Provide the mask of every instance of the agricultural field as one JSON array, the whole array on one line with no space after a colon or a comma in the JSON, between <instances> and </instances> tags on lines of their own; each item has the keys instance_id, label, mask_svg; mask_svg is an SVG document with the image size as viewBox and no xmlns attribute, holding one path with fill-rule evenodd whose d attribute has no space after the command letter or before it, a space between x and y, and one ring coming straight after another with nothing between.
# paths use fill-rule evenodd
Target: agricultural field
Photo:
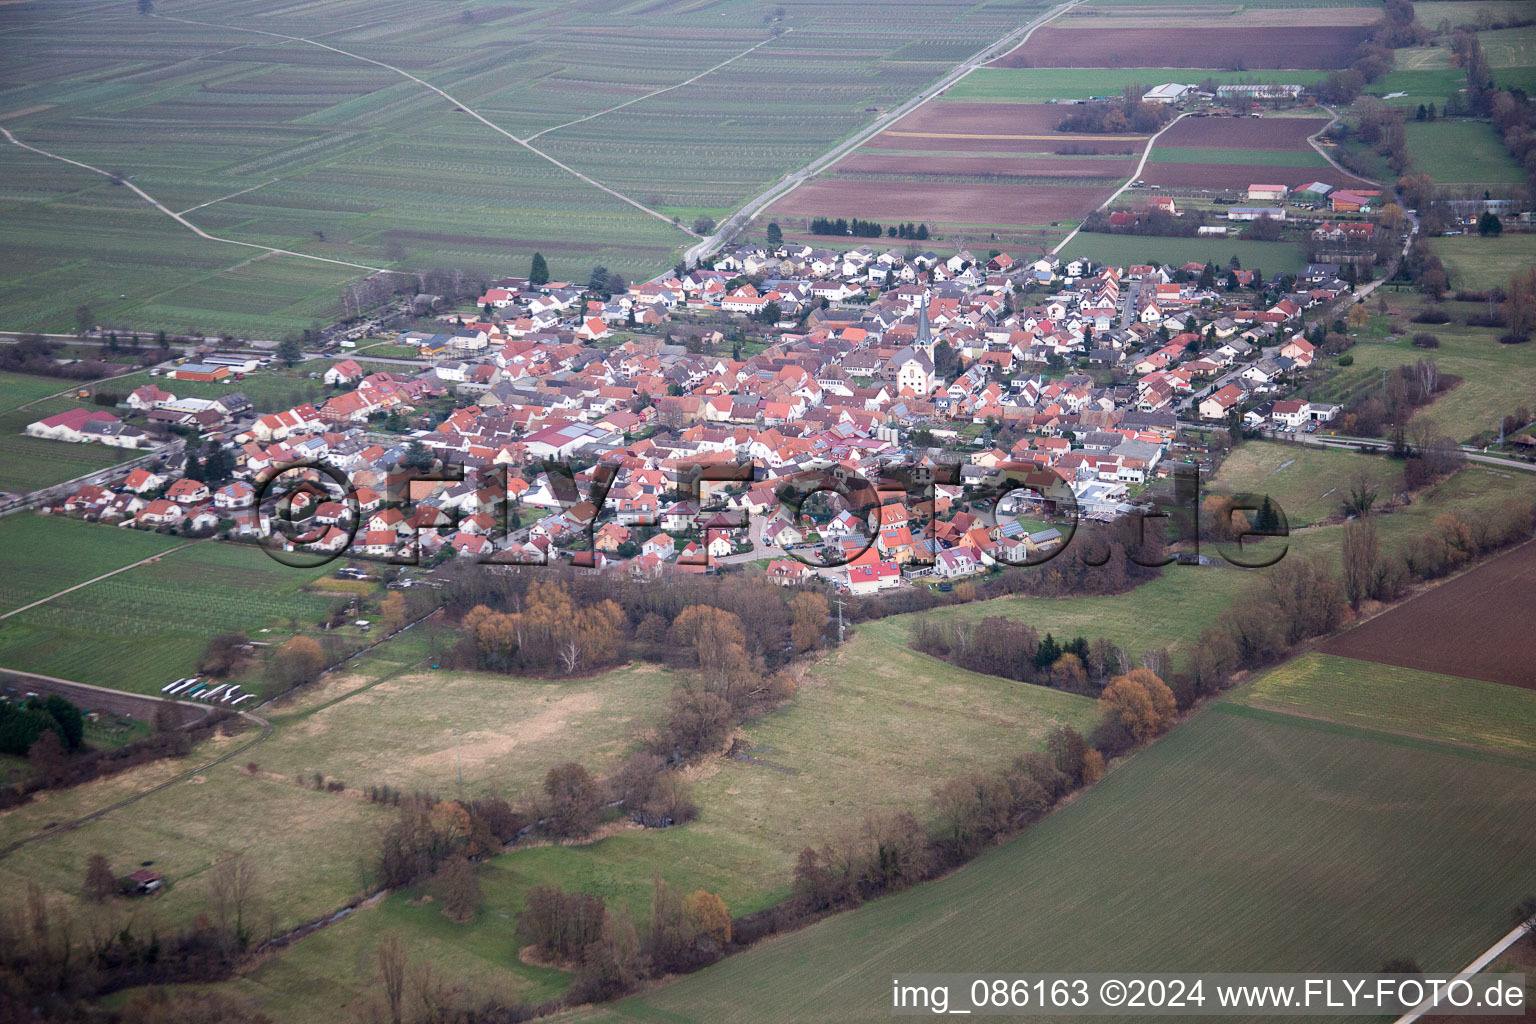
<instances>
[{"instance_id":1,"label":"agricultural field","mask_svg":"<svg viewBox=\"0 0 1536 1024\"><path fill-rule=\"evenodd\" d=\"M1429 247L1443 261L1453 287L1477 290L1506 287L1510 278L1536 264L1536 234L1504 234L1497 237L1485 237L1470 234L1459 236L1429 239Z\"/></svg>"},{"instance_id":2,"label":"agricultural field","mask_svg":"<svg viewBox=\"0 0 1536 1024\"><path fill-rule=\"evenodd\" d=\"M1397 667L1311 651L1261 676L1233 699L1248 706L1368 728L1379 727L1405 736L1452 742L1536 759L1536 697L1516 687Z\"/></svg>"},{"instance_id":3,"label":"agricultural field","mask_svg":"<svg viewBox=\"0 0 1536 1024\"><path fill-rule=\"evenodd\" d=\"M1255 181L1281 184L1295 188L1316 180L1337 186L1359 185L1361 179L1332 167L1307 141L1327 125L1327 118L1295 117L1236 118L1209 117L1184 119L1159 136L1141 178L1164 188L1228 190L1243 192Z\"/></svg>"},{"instance_id":4,"label":"agricultural field","mask_svg":"<svg viewBox=\"0 0 1536 1024\"><path fill-rule=\"evenodd\" d=\"M803 229L814 216L859 217L885 223L923 221L946 238L988 232L1000 242L1046 248L1071 229L1060 222L1076 222L1099 205L1130 174L1148 136L1132 133L1111 135L1069 134L1055 130L1066 113L1059 107L1040 103L934 102L918 108L836 164L829 174L798 187L766 212L788 232Z\"/></svg>"},{"instance_id":5,"label":"agricultural field","mask_svg":"<svg viewBox=\"0 0 1536 1024\"><path fill-rule=\"evenodd\" d=\"M813 667L792 704L743 728L746 757L717 760L693 775L700 818L684 826L662 830L621 829L589 845L518 848L492 860L482 878L485 899L480 915L466 927L451 926L413 890L399 893L275 957L230 989L252 996L285 1021L322 1022L327 1008L314 994L365 992L375 972L371 952L382 930L398 929L412 951L431 958L451 976L474 985L502 985L528 999L563 989L567 975L518 963L512 924L530 885L555 884L596 892L644 920L657 868L674 884L717 892L736 914L767 906L787 895L794 858L804 845L819 845L855 826L865 810L909 808L924 816L928 792L936 784L967 769L999 767L1020 752L1040 748L1056 724L1091 729L1098 708L1088 699L961 670L909 650L904 630L892 634L873 623L861 626L850 642ZM584 680L549 682L470 674L445 684L439 675L399 673L407 664L393 653L397 638L362 660L354 677L331 680L323 689L297 695L297 709L273 708L277 733L261 751L262 769L310 771L312 758L323 758L355 786L372 771L407 773L441 793L450 791L453 749L439 734L442 716L465 699L490 717L506 716L511 731L554 711L568 718L561 749L535 737L508 750L464 736L465 792L480 793L492 781L514 802L553 760L575 758L603 775L660 705L669 682L660 670L640 665ZM427 723L424 738L400 737L401 760L415 768L371 768L381 755L349 743L342 726L374 719L405 724L419 715ZM629 721L605 723L598 707L575 711L569 699L580 695L589 704L622 709ZM819 807L851 808L846 814L821 814ZM565 694L546 704L549 691ZM421 769L422 751L433 763Z\"/></svg>"},{"instance_id":6,"label":"agricultural field","mask_svg":"<svg viewBox=\"0 0 1536 1024\"><path fill-rule=\"evenodd\" d=\"M168 879L167 891L141 912L152 913L162 927L187 927L206 906L205 872L224 853L242 851L260 863L263 896L259 930L291 928L341 905L366 885L364 852L392 812L358 799L320 792L288 780L249 775L244 769L245 757L239 757L147 796L81 826L24 846L0 860L0 877L7 889L23 888L30 879L70 903L79 903L87 857L101 851L124 873L149 860ZM214 737L181 761L155 763L118 777L0 814L0 838L8 841L43 831L75 812L88 813L113 800L142 791L250 741L250 732L230 737ZM259 759L259 745L249 755Z\"/></svg>"},{"instance_id":7,"label":"agricultural field","mask_svg":"<svg viewBox=\"0 0 1536 1024\"><path fill-rule=\"evenodd\" d=\"M697 211L719 217L1016 27L1037 5L896 2L877 19L849 19L844 5L816 0L777 14L741 0L701 5L641 5L615 11L543 0L515 7L451 7L330 0L275 11L249 0L221 0L149 16L109 0L78 0L66 15L34 3L13 4L0 49L15 81L0 89L0 110L17 141L105 172L98 174L13 145L0 146L0 202L9 241L0 269L0 326L11 329L59 328L85 303L103 324L273 337L334 316L342 285L379 268L406 273L453 266L487 277L524 272L533 250L543 251L555 276L584 280L595 262L635 279L667 268L692 237L683 227ZM119 174L217 240L199 237L106 175ZM783 89L786 74L811 86Z\"/></svg>"},{"instance_id":8,"label":"agricultural field","mask_svg":"<svg viewBox=\"0 0 1536 1024\"><path fill-rule=\"evenodd\" d=\"M1324 643L1321 649L1326 653L1428 672L1435 672L1536 689L1536 678L1529 669L1536 657L1536 638L1523 624L1525 612L1536 597L1536 545L1529 544L1425 592L1386 613L1366 621Z\"/></svg>"},{"instance_id":9,"label":"agricultural field","mask_svg":"<svg viewBox=\"0 0 1536 1024\"><path fill-rule=\"evenodd\" d=\"M1142 236L1084 232L1077 235L1061 252L1063 259L1082 257L1098 262L1121 266L1133 263L1181 264L1188 261L1211 262L1224 267L1233 256L1238 256L1243 268L1262 270L1266 277L1283 272L1300 272L1306 268L1305 246L1296 242L1267 242L1222 238L1197 238Z\"/></svg>"},{"instance_id":10,"label":"agricultural field","mask_svg":"<svg viewBox=\"0 0 1536 1024\"><path fill-rule=\"evenodd\" d=\"M1416 171L1427 174L1441 185L1499 184L1525 181L1524 172L1508 152L1490 124L1482 121L1442 120L1431 122L1407 121L1405 127L1408 148Z\"/></svg>"},{"instance_id":11,"label":"agricultural field","mask_svg":"<svg viewBox=\"0 0 1536 1024\"><path fill-rule=\"evenodd\" d=\"M1101 27L1096 23L1068 27L1070 23L1045 27L1017 49L993 62L996 67L1128 68L1144 66L1148 53L1155 53L1167 68L1203 68L1213 65L1233 71L1260 71L1264 69L1332 69L1346 67L1356 46L1370 34L1365 25L1331 26L1316 25L1212 27L1197 31L1165 26L1160 22L1154 26Z\"/></svg>"},{"instance_id":12,"label":"agricultural field","mask_svg":"<svg viewBox=\"0 0 1536 1024\"><path fill-rule=\"evenodd\" d=\"M672 681L656 666L638 665L575 680L522 679L483 673L441 672L375 659L346 674L333 673L317 686L303 688L301 708L290 713L282 702L272 707L270 718L282 728L262 749L263 767L286 776L320 774L354 786L389 785L405 791L447 792L456 785L456 764L463 764L466 796L484 796L494 788L510 794L536 789L549 767L579 749L594 771L611 769L631 747L634 735L657 715ZM407 656L403 638L380 649L391 657Z\"/></svg>"},{"instance_id":13,"label":"agricultural field","mask_svg":"<svg viewBox=\"0 0 1536 1024\"><path fill-rule=\"evenodd\" d=\"M100 581L6 620L0 631L0 665L118 689L155 694L170 679L190 672L209 638L220 633L275 628L264 640L284 640L287 634L313 626L340 598L306 591L306 586L326 573L325 569L297 569L281 565L253 546L204 541L174 552L157 561ZM126 531L106 526L94 527L116 539ZM247 688L256 690L257 680L250 679Z\"/></svg>"},{"instance_id":14,"label":"agricultural field","mask_svg":"<svg viewBox=\"0 0 1536 1024\"><path fill-rule=\"evenodd\" d=\"M562 1021L609 1022L663 1017L674 1022L833 1021L868 1018L889 1003L889 977L912 971L1174 970L1196 963L1209 970L1375 969L1392 956L1412 956L1431 971L1458 970L1505 930L1509 909L1533 881L1522 865L1536 816L1536 759L1399 734L1392 715L1346 725L1246 706L1246 686L1115 769L1105 780L1016 839L948 877L800 930L650 992L614 1004L569 1013ZM1457 698L1477 702L1482 692L1475 689Z\"/></svg>"},{"instance_id":15,"label":"agricultural field","mask_svg":"<svg viewBox=\"0 0 1536 1024\"><path fill-rule=\"evenodd\" d=\"M155 555L181 544L182 540L151 533L103 527L60 517L47 517L23 512L0 518L0 613L9 613L16 608L92 578Z\"/></svg>"}]
</instances>

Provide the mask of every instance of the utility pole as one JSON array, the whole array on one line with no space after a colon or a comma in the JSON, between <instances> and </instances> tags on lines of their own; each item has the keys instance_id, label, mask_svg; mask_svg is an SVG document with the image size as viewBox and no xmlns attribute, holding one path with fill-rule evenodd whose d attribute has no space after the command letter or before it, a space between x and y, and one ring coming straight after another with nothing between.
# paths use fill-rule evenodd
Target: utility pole
<instances>
[{"instance_id":1,"label":"utility pole","mask_svg":"<svg viewBox=\"0 0 1536 1024\"><path fill-rule=\"evenodd\" d=\"M838 611L838 628L839 646L845 641L845 628L843 615L844 601L840 598L835 601Z\"/></svg>"},{"instance_id":2,"label":"utility pole","mask_svg":"<svg viewBox=\"0 0 1536 1024\"><path fill-rule=\"evenodd\" d=\"M463 784L460 731L457 727L451 730L455 739L456 755L457 779L459 794L462 798L462 790Z\"/></svg>"}]
</instances>

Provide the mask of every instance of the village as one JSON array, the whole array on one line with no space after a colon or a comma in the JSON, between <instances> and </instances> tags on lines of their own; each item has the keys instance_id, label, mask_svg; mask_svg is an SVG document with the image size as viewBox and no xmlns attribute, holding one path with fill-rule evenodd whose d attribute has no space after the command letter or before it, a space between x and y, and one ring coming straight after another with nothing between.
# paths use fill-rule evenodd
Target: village
<instances>
[{"instance_id":1,"label":"village","mask_svg":"<svg viewBox=\"0 0 1536 1024\"><path fill-rule=\"evenodd\" d=\"M174 431L210 442L200 462L194 446L67 495L51 511L136 528L247 541L285 532L287 548L411 563L460 557L520 565L563 560L650 577L748 563L785 585L815 575L855 595L897 587L923 576L944 584L1001 565L1033 564L1063 543L1063 509L1105 521L1130 512L1173 467L1169 454L1180 428L1314 430L1340 409L1287 397L1296 375L1319 356L1304 319L1350 292L1340 264L1311 264L1304 275L1264 280L1254 271L1208 265L1097 267L1084 260L851 248L845 251L788 243L730 247L703 266L602 297L575 285L502 279L480 295L474 311L439 315L440 331L406 330L395 340L419 356L386 369L339 350L322 373L330 398L258 416L238 384L270 358L204 352L133 391L117 410L81 407L33 422L27 432L46 439L151 448ZM785 506L786 483L826 471L876 482L913 459L953 469L926 505L891 494L863 518L829 500ZM345 476L351 497L306 468L328 493L289 493L266 482L291 464L328 466ZM719 330L720 314L764 332L752 355ZM178 381L223 382L230 390L212 399L177 396ZM1005 475L1030 491L990 505ZM447 465L440 483L407 480Z\"/></svg>"}]
</instances>

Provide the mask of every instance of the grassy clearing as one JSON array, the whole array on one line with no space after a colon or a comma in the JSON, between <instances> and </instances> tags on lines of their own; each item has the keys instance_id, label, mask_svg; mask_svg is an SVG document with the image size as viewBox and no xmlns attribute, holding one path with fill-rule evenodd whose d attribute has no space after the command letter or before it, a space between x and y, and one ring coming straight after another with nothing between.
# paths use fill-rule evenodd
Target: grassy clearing
<instances>
[{"instance_id":1,"label":"grassy clearing","mask_svg":"<svg viewBox=\"0 0 1536 1024\"><path fill-rule=\"evenodd\" d=\"M1462 378L1462 383L1420 408L1415 416L1432 418L1442 431L1462 441L1497 433L1500 420L1520 405L1529 405L1531 395L1536 392L1536 345L1501 345L1497 340L1500 329L1465 326L1465 316L1484 310L1482 304L1450 302L1445 307L1456 322L1441 325L1411 323L1411 318L1424 304L1417 296L1390 296L1393 314L1385 340L1360 342L1348 350L1354 362L1322 383L1306 388L1306 397L1346 404L1352 396L1379 383L1382 372L1432 355L1441 373ZM1431 351L1414 347L1411 338L1418 333L1433 333L1440 345Z\"/></svg>"},{"instance_id":2,"label":"grassy clearing","mask_svg":"<svg viewBox=\"0 0 1536 1024\"><path fill-rule=\"evenodd\" d=\"M1199 715L1025 835L951 876L789 935L647 994L563 1018L583 1022L648 1019L719 1024L761 1020L838 1021L866 1018L889 1000L889 978L910 971L1017 971L1023 963L1040 970L1172 970L1194 962L1213 970L1374 970L1388 957L1413 954L1430 970L1458 969L1504 930L1509 906L1529 888L1525 851L1536 817L1535 769L1491 762L1446 745L1403 743L1383 734L1226 705Z\"/></svg>"},{"instance_id":3,"label":"grassy clearing","mask_svg":"<svg viewBox=\"0 0 1536 1024\"><path fill-rule=\"evenodd\" d=\"M6 612L104 573L146 558L184 542L178 539L151 533L107 528L75 520L20 513L0 519L0 612Z\"/></svg>"},{"instance_id":4,"label":"grassy clearing","mask_svg":"<svg viewBox=\"0 0 1536 1024\"><path fill-rule=\"evenodd\" d=\"M1306 262L1304 248L1297 242L1259 242L1243 240L1163 237L1118 235L1085 232L1077 235L1060 253L1063 258L1085 257L1098 262L1120 265L1145 262L1180 264L1190 261L1212 261L1223 267L1233 255L1238 256L1244 269L1261 269L1267 277L1280 272L1295 272L1304 270Z\"/></svg>"},{"instance_id":5,"label":"grassy clearing","mask_svg":"<svg viewBox=\"0 0 1536 1024\"><path fill-rule=\"evenodd\" d=\"M0 372L0 411L7 412L16 410L20 406L69 389L74 382L56 378L44 377L8 372Z\"/></svg>"},{"instance_id":6,"label":"grassy clearing","mask_svg":"<svg viewBox=\"0 0 1536 1024\"><path fill-rule=\"evenodd\" d=\"M1470 235L1429 239L1431 249L1443 260L1454 286L1475 290L1506 287L1510 277L1536 264L1536 234L1504 234L1497 237Z\"/></svg>"},{"instance_id":7,"label":"grassy clearing","mask_svg":"<svg viewBox=\"0 0 1536 1024\"><path fill-rule=\"evenodd\" d=\"M308 627L323 617L340 598L304 592L303 587L326 573L326 569L296 569L281 565L253 546L203 542L175 552L158 561L109 578L7 620L0 634L0 665L116 688L154 694L168 680L189 673L208 639L221 632L244 631L256 639L282 641L284 633L257 634L264 627L278 627L289 632ZM254 690L257 679L238 680ZM115 528L96 526L106 534Z\"/></svg>"},{"instance_id":8,"label":"grassy clearing","mask_svg":"<svg viewBox=\"0 0 1536 1024\"><path fill-rule=\"evenodd\" d=\"M385 784L407 791L454 792L457 756L462 758L466 796L482 796L495 787L510 797L538 786L547 769L579 749L592 771L606 771L628 750L637 731L657 715L671 682L663 670L644 664L571 681L523 679L480 673L393 672L399 665L382 663L327 684L327 689L354 686L352 694L316 711L274 715L285 728L262 749L264 767L288 775L320 773L358 787Z\"/></svg>"},{"instance_id":9,"label":"grassy clearing","mask_svg":"<svg viewBox=\"0 0 1536 1024\"><path fill-rule=\"evenodd\" d=\"M1536 758L1536 693L1517 687L1447 676L1318 653L1309 653L1262 675L1232 698L1247 706L1375 729L1490 748Z\"/></svg>"},{"instance_id":10,"label":"grassy clearing","mask_svg":"<svg viewBox=\"0 0 1536 1024\"><path fill-rule=\"evenodd\" d=\"M1292 528L1310 525L1337 512L1341 505L1349 479L1356 470L1364 467L1389 491L1401 480L1401 467L1397 463L1340 450L1265 442L1246 442L1231 453L1222 464L1218 473L1208 484L1209 492L1230 495L1249 493L1270 496L1285 514Z\"/></svg>"},{"instance_id":11,"label":"grassy clearing","mask_svg":"<svg viewBox=\"0 0 1536 1024\"><path fill-rule=\"evenodd\" d=\"M364 887L374 831L388 819L388 812L365 802L250 775L228 762L75 829L24 847L0 861L0 876L7 889L21 890L30 879L71 902L79 899L87 858L102 851L122 874L149 860L168 880L167 890L144 909L165 926L189 925L206 906L205 872L226 852L244 851L262 866L264 918L277 928L291 927L337 906ZM119 791L139 791L249 737L210 740L186 761L147 766L84 794L67 793L0 817L0 835L10 838L30 834L72 810L83 811Z\"/></svg>"},{"instance_id":12,"label":"grassy clearing","mask_svg":"<svg viewBox=\"0 0 1536 1024\"><path fill-rule=\"evenodd\" d=\"M1439 184L1486 184L1524 181L1525 175L1488 122L1457 120L1438 120L1434 122L1409 120L1405 125L1408 148L1417 171L1428 174Z\"/></svg>"}]
</instances>

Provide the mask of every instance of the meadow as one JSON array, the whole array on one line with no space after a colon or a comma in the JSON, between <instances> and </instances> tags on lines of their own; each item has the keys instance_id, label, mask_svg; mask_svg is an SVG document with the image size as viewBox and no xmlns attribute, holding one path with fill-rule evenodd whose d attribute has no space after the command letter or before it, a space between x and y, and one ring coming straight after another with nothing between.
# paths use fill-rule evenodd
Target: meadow
<instances>
[{"instance_id":1,"label":"meadow","mask_svg":"<svg viewBox=\"0 0 1536 1024\"><path fill-rule=\"evenodd\" d=\"M1494 237L1485 237L1474 234L1430 239L1429 244L1433 252L1442 259L1453 287L1477 290L1507 287L1510 278L1536 264L1536 234L1511 234Z\"/></svg>"},{"instance_id":2,"label":"meadow","mask_svg":"<svg viewBox=\"0 0 1536 1024\"><path fill-rule=\"evenodd\" d=\"M1209 970L1372 970L1394 956L1413 956L1429 970L1457 970L1503 932L1511 904L1528 892L1531 878L1522 865L1536 814L1535 760L1398 736L1390 719L1349 727L1245 706L1240 688L1229 702L1212 707L1113 770L1105 780L1016 839L952 875L774 940L672 984L615 1004L572 1012L561 1020L586 1022L664 1019L675 1022L846 1021L887 1014L890 978L911 971L1174 970L1196 963Z\"/></svg>"},{"instance_id":3,"label":"meadow","mask_svg":"<svg viewBox=\"0 0 1536 1024\"><path fill-rule=\"evenodd\" d=\"M1417 296L1390 294L1388 319L1376 318L1375 324L1387 332L1378 340L1361 340L1348 351L1353 363L1303 391L1305 397L1347 405L1352 396L1379 383L1382 371L1432 356L1441 373L1461 378L1461 382L1416 411L1415 418L1431 418L1441 431L1461 441L1496 438L1500 420L1521 405L1530 405L1531 394L1536 393L1536 346L1499 344L1499 329L1466 326L1466 316L1484 311L1483 303L1447 303L1444 307L1454 320L1446 324L1415 324L1410 320L1426 304ZM1433 334L1439 347L1425 350L1413 346L1412 337L1420 333Z\"/></svg>"},{"instance_id":4,"label":"meadow","mask_svg":"<svg viewBox=\"0 0 1536 1024\"><path fill-rule=\"evenodd\" d=\"M1280 507L1292 529L1312 525L1339 512L1351 478L1362 467L1379 483L1387 494L1401 481L1401 464L1382 458L1369 457L1343 450L1255 441L1244 443L1230 453L1206 488L1211 493L1233 495L1244 493L1267 495Z\"/></svg>"},{"instance_id":5,"label":"meadow","mask_svg":"<svg viewBox=\"0 0 1536 1024\"><path fill-rule=\"evenodd\" d=\"M247 0L222 0L147 17L110 0L81 0L65 17L43 17L39 5L21 4L0 38L0 54L18 73L0 92L7 127L21 142L125 177L203 230L227 239L299 253L287 256L200 238L105 177L9 145L0 148L0 203L9 241L0 265L0 324L9 329L58 328L86 303L103 323L272 337L336 315L340 287L367 271L310 257L410 272L453 266L488 277L524 273L533 251L543 251L555 276L584 280L595 262L634 279L668 268L692 237L678 226L699 210L719 217L1015 27L1036 4L894 3L877 19L851 19L831 0L798 3L780 17L745 0L699 5L656 4L612 10L540 0L517 7L323 1L275 11ZM389 64L441 90L540 153L494 131L430 89L370 60Z\"/></svg>"},{"instance_id":6,"label":"meadow","mask_svg":"<svg viewBox=\"0 0 1536 1024\"><path fill-rule=\"evenodd\" d=\"M1406 139L1414 170L1428 174L1438 184L1499 184L1525 181L1524 171L1508 152L1490 124L1482 121L1456 120L1419 121L1411 119L1405 123Z\"/></svg>"}]
</instances>

